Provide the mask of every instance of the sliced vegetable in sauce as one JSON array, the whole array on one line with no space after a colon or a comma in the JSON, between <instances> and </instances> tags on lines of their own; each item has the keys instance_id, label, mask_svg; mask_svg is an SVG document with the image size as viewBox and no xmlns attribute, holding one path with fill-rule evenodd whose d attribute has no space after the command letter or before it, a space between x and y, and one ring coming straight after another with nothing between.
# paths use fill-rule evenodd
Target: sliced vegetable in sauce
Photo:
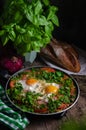
<instances>
[{"instance_id":1,"label":"sliced vegetable in sauce","mask_svg":"<svg viewBox=\"0 0 86 130\"><path fill-rule=\"evenodd\" d=\"M7 91L7 93L13 103L17 106L23 111L25 112L42 113L52 113L64 110L65 109L70 106L72 105L75 100L77 95L77 92L76 87L72 78L63 72L49 67L42 67L36 68L38 67L34 67L31 69L29 69L21 72L11 78L9 82L9 87Z\"/></svg>"}]
</instances>

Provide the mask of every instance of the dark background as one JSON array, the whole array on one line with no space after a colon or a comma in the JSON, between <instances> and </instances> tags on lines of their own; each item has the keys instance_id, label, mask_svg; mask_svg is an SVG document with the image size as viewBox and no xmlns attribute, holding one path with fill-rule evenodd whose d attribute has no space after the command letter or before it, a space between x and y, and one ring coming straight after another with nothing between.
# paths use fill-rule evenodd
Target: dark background
<instances>
[{"instance_id":1,"label":"dark background","mask_svg":"<svg viewBox=\"0 0 86 130\"><path fill-rule=\"evenodd\" d=\"M85 0L52 0L53 4L57 5L59 9L57 14L59 18L59 21L60 25L58 29L55 29L55 33L53 34L58 38L56 39L60 39L64 41L68 41L69 43L73 43L79 47L85 50L86 50L85 43L86 45L86 4Z\"/></svg>"},{"instance_id":2,"label":"dark background","mask_svg":"<svg viewBox=\"0 0 86 130\"><path fill-rule=\"evenodd\" d=\"M53 35L59 40L68 41L66 42L72 43L85 50L86 50L85 43L86 45L86 4L85 0L51 0L52 4L57 5L59 9L57 13L59 20L60 26L58 28L56 27L54 32ZM9 1L7 0L0 0L0 13L4 13L2 12L3 6L5 1Z\"/></svg>"}]
</instances>

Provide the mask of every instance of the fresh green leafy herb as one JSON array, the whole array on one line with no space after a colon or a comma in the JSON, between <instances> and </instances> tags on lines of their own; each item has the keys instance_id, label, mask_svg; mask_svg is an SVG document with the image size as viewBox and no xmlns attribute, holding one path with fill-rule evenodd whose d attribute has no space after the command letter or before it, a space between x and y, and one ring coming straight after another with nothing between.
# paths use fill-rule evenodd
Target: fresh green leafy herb
<instances>
[{"instance_id":1,"label":"fresh green leafy herb","mask_svg":"<svg viewBox=\"0 0 86 130\"><path fill-rule=\"evenodd\" d=\"M21 109L24 111L33 112L35 112L35 110L39 110L36 112L40 112L40 110L42 114L43 112L47 113L51 113L63 110L72 104L76 98L77 91L73 82L72 78L67 75L64 73L57 70L56 70L52 72L47 70L50 68L32 68L32 69L24 71L25 72L20 72L17 76L13 76L12 80L16 81L13 87L10 87L7 91L8 95L13 102ZM34 82L32 82L32 87L31 84L26 83L27 80L32 79L36 79L39 84L36 84L35 89L33 89L34 87ZM52 87L52 88L49 93L46 91L46 87ZM56 92L53 91L53 88L59 86ZM26 79L21 80L23 75L25 76L26 74ZM39 91L35 91L36 88ZM31 91L29 88L29 87L32 89Z\"/></svg>"},{"instance_id":2,"label":"fresh green leafy herb","mask_svg":"<svg viewBox=\"0 0 86 130\"><path fill-rule=\"evenodd\" d=\"M51 113L57 110L57 109L60 104L59 100L54 100L51 98L49 98L48 105L49 110Z\"/></svg>"},{"instance_id":3,"label":"fresh green leafy herb","mask_svg":"<svg viewBox=\"0 0 86 130\"><path fill-rule=\"evenodd\" d=\"M27 52L35 51L39 52L40 50L40 48L45 47L50 41L52 37L52 33L54 29L54 26L59 26L59 22L56 13L58 11L58 7L51 5L50 1L48 0L31 0L33 1L27 0L9 0L8 4L6 1L5 7L2 14L1 19L2 22L0 24L0 35L2 42L3 45L9 44L10 41L19 54L23 54L23 55Z\"/></svg>"}]
</instances>

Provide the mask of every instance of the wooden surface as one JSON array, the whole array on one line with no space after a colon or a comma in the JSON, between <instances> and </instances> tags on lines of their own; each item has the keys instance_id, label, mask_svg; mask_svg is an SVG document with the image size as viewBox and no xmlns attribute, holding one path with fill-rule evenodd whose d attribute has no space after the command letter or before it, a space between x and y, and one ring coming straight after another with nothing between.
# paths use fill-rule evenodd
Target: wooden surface
<instances>
[{"instance_id":1,"label":"wooden surface","mask_svg":"<svg viewBox=\"0 0 86 130\"><path fill-rule=\"evenodd\" d=\"M86 77L85 75L81 76L77 75L72 75L76 80L78 83L80 90L80 96L76 104L61 117L60 118L56 116L42 117L37 117L39 116L34 117L30 115L31 116L27 115L26 115L28 118L30 122L30 124L24 129L27 130L60 130L58 129L62 126L60 125L64 123L62 122L65 122L69 120L74 119L78 121L79 120L85 115L86 115ZM34 62L31 66L38 65L46 65L41 61L39 60L38 62L38 60ZM0 130L10 130L7 127L2 124L0 124Z\"/></svg>"}]
</instances>

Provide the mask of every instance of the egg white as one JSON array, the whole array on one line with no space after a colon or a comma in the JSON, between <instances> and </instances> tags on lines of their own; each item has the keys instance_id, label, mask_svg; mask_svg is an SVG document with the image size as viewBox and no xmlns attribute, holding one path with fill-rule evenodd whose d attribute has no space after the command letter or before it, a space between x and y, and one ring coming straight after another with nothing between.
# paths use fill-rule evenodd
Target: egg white
<instances>
[{"instance_id":1,"label":"egg white","mask_svg":"<svg viewBox=\"0 0 86 130\"><path fill-rule=\"evenodd\" d=\"M53 83L48 83L44 80L37 80L37 82L30 85L28 85L26 84L26 80L19 80L19 83L21 83L24 91L28 91L42 94L44 96L40 96L39 99L44 100L46 102L48 102L48 98L52 95L53 92L49 93L46 93L45 89L47 88L45 87L52 86L58 87L56 88L59 89L59 84Z\"/></svg>"},{"instance_id":2,"label":"egg white","mask_svg":"<svg viewBox=\"0 0 86 130\"><path fill-rule=\"evenodd\" d=\"M26 80L20 80L19 83L21 83L23 88L23 90L30 91L32 92L35 91L36 86L37 88L37 83L36 83L29 85L26 84Z\"/></svg>"}]
</instances>

